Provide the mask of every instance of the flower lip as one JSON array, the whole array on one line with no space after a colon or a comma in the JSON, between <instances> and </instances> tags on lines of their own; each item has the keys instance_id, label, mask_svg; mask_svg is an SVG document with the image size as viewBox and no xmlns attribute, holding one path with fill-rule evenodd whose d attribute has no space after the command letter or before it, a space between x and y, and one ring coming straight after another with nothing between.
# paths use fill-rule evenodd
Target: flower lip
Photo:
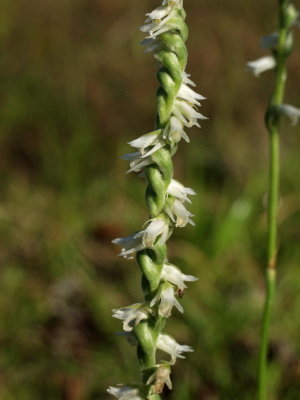
<instances>
[{"instance_id":1,"label":"flower lip","mask_svg":"<svg viewBox=\"0 0 300 400\"><path fill-rule=\"evenodd\" d=\"M162 283L157 293L150 303L150 307L152 307L157 303L159 303L159 309L158 307L159 315L166 318L171 317L171 313L174 306L178 309L179 312L183 313L183 308L176 298L175 295L174 287L171 285L167 283Z\"/></svg>"},{"instance_id":2,"label":"flower lip","mask_svg":"<svg viewBox=\"0 0 300 400\"><path fill-rule=\"evenodd\" d=\"M194 216L185 208L185 207L182 202L177 199L173 200L171 205L167 205L165 208L166 213L175 224L176 227L184 227L189 223L194 226L196 226L195 225L194 221L190 218Z\"/></svg>"},{"instance_id":3,"label":"flower lip","mask_svg":"<svg viewBox=\"0 0 300 400\"><path fill-rule=\"evenodd\" d=\"M162 270L161 279L169 282L174 285L175 285L180 289L184 289L187 287L184 282L186 281L189 282L197 281L199 279L191 275L186 275L181 272L179 268L178 268L174 265L169 263L165 263Z\"/></svg>"},{"instance_id":4,"label":"flower lip","mask_svg":"<svg viewBox=\"0 0 300 400\"><path fill-rule=\"evenodd\" d=\"M173 339L170 335L164 334L159 334L156 345L158 349L170 354L171 358L171 364L175 363L177 358L184 358L186 357L182 355L182 353L187 352L193 352L193 350L190 346L186 345L181 345L176 342L174 338Z\"/></svg>"},{"instance_id":5,"label":"flower lip","mask_svg":"<svg viewBox=\"0 0 300 400\"><path fill-rule=\"evenodd\" d=\"M145 167L152 164L153 163L152 159L149 154L144 154L143 155L141 151L130 153L124 155L120 158L130 161L130 168L126 173L134 172L138 172L142 170Z\"/></svg>"},{"instance_id":6,"label":"flower lip","mask_svg":"<svg viewBox=\"0 0 300 400\"><path fill-rule=\"evenodd\" d=\"M168 187L167 192L176 198L183 202L187 201L187 202L191 203L190 199L187 197L190 195L196 195L195 191L194 190L190 188L184 187L181 183L174 179L172 179Z\"/></svg>"},{"instance_id":7,"label":"flower lip","mask_svg":"<svg viewBox=\"0 0 300 400\"><path fill-rule=\"evenodd\" d=\"M121 252L119 255L124 257L125 258L132 258L132 254L144 248L144 246L142 242L142 238L144 234L144 231L139 231L127 237L121 238L117 238L113 240L112 241L113 244L120 245L122 248Z\"/></svg>"},{"instance_id":8,"label":"flower lip","mask_svg":"<svg viewBox=\"0 0 300 400\"><path fill-rule=\"evenodd\" d=\"M152 219L147 227L144 232L143 239L143 243L145 247L153 247L155 243L156 244L161 245L165 243L167 239L169 232L169 225L165 218L155 217L157 218Z\"/></svg>"},{"instance_id":9,"label":"flower lip","mask_svg":"<svg viewBox=\"0 0 300 400\"><path fill-rule=\"evenodd\" d=\"M143 303L137 303L132 305L124 307L117 309L113 309L113 317L118 319L123 320L123 328L125 332L129 332L143 320L148 319L150 309Z\"/></svg>"}]
</instances>

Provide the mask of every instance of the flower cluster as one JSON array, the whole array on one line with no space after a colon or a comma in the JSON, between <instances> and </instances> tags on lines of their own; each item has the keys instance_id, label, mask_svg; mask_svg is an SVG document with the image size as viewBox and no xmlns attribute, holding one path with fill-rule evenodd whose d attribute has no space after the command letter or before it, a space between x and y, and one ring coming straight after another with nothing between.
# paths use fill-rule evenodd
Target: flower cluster
<instances>
[{"instance_id":1,"label":"flower cluster","mask_svg":"<svg viewBox=\"0 0 300 400\"><path fill-rule=\"evenodd\" d=\"M257 77L263 72L277 68L281 59L285 59L291 52L293 43L292 35L290 31L293 27L298 25L299 19L299 13L291 3L286 9L284 23L288 33L284 36L280 35L279 32L272 32L271 34L264 36L261 40L261 47L265 50L270 50L272 54L247 63L247 69ZM296 125L300 118L300 109L288 104L273 105L270 110L273 115L282 115L288 117L292 125Z\"/></svg>"},{"instance_id":2,"label":"flower cluster","mask_svg":"<svg viewBox=\"0 0 300 400\"><path fill-rule=\"evenodd\" d=\"M156 59L163 65L163 57L168 53L171 66L176 64L175 76L172 88L176 88L168 113L167 123L157 125L159 128L127 143L135 149L133 153L125 154L122 158L129 161L129 172L137 172L148 179L147 170L152 166L160 168L158 160L162 151L171 151L182 139L189 142L185 129L194 126L200 127L199 120L207 119L198 110L201 101L206 99L194 90L195 84L176 58L176 51L166 45L166 33L174 33L177 38L183 29L184 19L183 0L163 0L162 5L147 15L146 23L140 28L147 36L142 43L147 47L146 51L153 52ZM172 172L169 179L163 182L163 205L157 214L151 216L141 229L127 237L114 239L113 243L121 247L120 256L129 259L146 249L150 249L154 253L156 248L165 245L175 227L184 227L188 224L194 225L193 216L186 206L191 201L189 197L195 195L194 191L171 177ZM163 318L169 318L174 307L182 314L183 308L178 299L186 288L186 282L197 281L196 277L184 274L179 268L165 259L156 272L155 281L158 287L142 302L113 310L113 317L122 321L125 334L131 337L141 325ZM185 358L183 353L193 351L191 347L178 344L172 336L159 332L154 344L154 351L159 350L170 356L168 361L161 361L152 367L155 371L147 378L146 385L151 385L151 394L157 394L161 393L165 385L171 390L172 386L170 377L171 367L178 358ZM137 400L142 398L139 390L131 385L118 388L109 387L108 392L117 398L125 400ZM184 40L179 37L180 43L184 44Z\"/></svg>"}]
</instances>

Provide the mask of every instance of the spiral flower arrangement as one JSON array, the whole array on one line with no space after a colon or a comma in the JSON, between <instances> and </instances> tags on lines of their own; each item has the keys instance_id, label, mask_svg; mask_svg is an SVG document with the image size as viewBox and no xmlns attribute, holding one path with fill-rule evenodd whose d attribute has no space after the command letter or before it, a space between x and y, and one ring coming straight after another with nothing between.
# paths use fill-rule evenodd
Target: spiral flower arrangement
<instances>
[{"instance_id":1,"label":"spiral flower arrangement","mask_svg":"<svg viewBox=\"0 0 300 400\"><path fill-rule=\"evenodd\" d=\"M123 328L130 340L137 344L137 354L142 374L143 383L109 387L107 391L116 398L124 400L138 400L142 399L159 400L165 385L172 390L171 368L178 358L185 358L184 353L193 351L190 346L178 344L173 337L163 332L166 319L170 317L174 307L180 312L184 311L178 299L186 286L185 282L195 281L197 278L183 273L179 268L168 261L166 243L175 227L185 227L188 223L194 225L193 216L186 208L186 203L190 203L189 195L196 195L193 190L186 187L173 178L173 169L172 158L176 152L179 142L183 139L189 142L185 129L194 126L200 126L198 121L206 119L197 109L204 97L192 90L195 85L186 72L187 56L186 42L188 35L188 29L185 20L186 14L183 8L183 0L163 0L162 5L147 14L146 22L140 29L147 35L142 43L148 52L152 52L159 65L157 76L160 85L157 92L157 110L155 130L145 134L129 143L136 151L122 157L130 163L129 172L137 172L147 180L146 201L149 211L149 219L144 225L143 229L134 233L128 237L116 239L112 242L122 247L120 255L126 258L135 258L142 274L142 288L145 299L139 303L113 310L113 316L123 321ZM156 356L157 349L169 354L168 360L157 361Z\"/></svg>"}]
</instances>

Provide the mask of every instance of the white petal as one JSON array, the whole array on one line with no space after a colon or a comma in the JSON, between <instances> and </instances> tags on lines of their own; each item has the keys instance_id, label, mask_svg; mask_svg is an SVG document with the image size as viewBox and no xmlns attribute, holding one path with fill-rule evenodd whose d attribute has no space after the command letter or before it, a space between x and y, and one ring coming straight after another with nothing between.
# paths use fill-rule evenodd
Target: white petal
<instances>
[{"instance_id":1,"label":"white petal","mask_svg":"<svg viewBox=\"0 0 300 400\"><path fill-rule=\"evenodd\" d=\"M175 363L177 357L178 358L186 358L181 354L184 352L193 352L193 350L190 346L184 345L179 345L171 336L164 334L159 334L156 345L158 349L159 349L171 355L172 363Z\"/></svg>"},{"instance_id":2,"label":"white petal","mask_svg":"<svg viewBox=\"0 0 300 400\"><path fill-rule=\"evenodd\" d=\"M165 210L170 217L173 222L174 222L174 215L176 218L176 227L185 227L189 222L191 225L195 225L193 221L192 221L190 217L193 217L193 213L192 215L185 207L182 202L176 199L175 198L172 205L165 208Z\"/></svg>"},{"instance_id":3,"label":"white petal","mask_svg":"<svg viewBox=\"0 0 300 400\"><path fill-rule=\"evenodd\" d=\"M151 158L143 158L141 155L141 158L130 163L130 168L126 173L134 172L138 172L142 170L145 167L152 164L153 162Z\"/></svg>"},{"instance_id":4,"label":"white petal","mask_svg":"<svg viewBox=\"0 0 300 400\"><path fill-rule=\"evenodd\" d=\"M186 281L190 281L190 282L198 280L199 279L195 277L190 275L186 275L181 272L177 267L171 264L164 264L161 276L161 279L165 280L175 285L180 289L184 289L187 287L184 282Z\"/></svg>"},{"instance_id":5,"label":"white petal","mask_svg":"<svg viewBox=\"0 0 300 400\"><path fill-rule=\"evenodd\" d=\"M159 142L154 146L146 153L141 157L144 158L145 158L151 155L157 151L164 146L165 146L165 143L161 141Z\"/></svg>"},{"instance_id":6,"label":"white petal","mask_svg":"<svg viewBox=\"0 0 300 400\"><path fill-rule=\"evenodd\" d=\"M295 107L291 105L285 104L283 104L276 107L276 109L283 115L287 116L290 120L292 125L296 125L298 122L300 118L300 109Z\"/></svg>"},{"instance_id":7,"label":"white petal","mask_svg":"<svg viewBox=\"0 0 300 400\"><path fill-rule=\"evenodd\" d=\"M198 112L191 106L186 102L184 101L176 100L175 103L176 106L183 115L188 119L203 119L201 120L209 119Z\"/></svg>"},{"instance_id":8,"label":"white petal","mask_svg":"<svg viewBox=\"0 0 300 400\"><path fill-rule=\"evenodd\" d=\"M197 93L186 85L187 84L182 84L178 93L177 97L178 97L187 101L193 104L193 105L197 105L200 106L200 102L197 100L203 100L206 98L201 95Z\"/></svg>"},{"instance_id":9,"label":"white petal","mask_svg":"<svg viewBox=\"0 0 300 400\"><path fill-rule=\"evenodd\" d=\"M153 132L145 134L138 138L128 143L130 145L133 147L139 148L143 149L151 145L156 141L161 130L158 130Z\"/></svg>"},{"instance_id":10,"label":"white petal","mask_svg":"<svg viewBox=\"0 0 300 400\"><path fill-rule=\"evenodd\" d=\"M159 303L159 315L166 318L170 317L172 310L174 306L182 313L184 312L183 308L179 302L177 300L175 296L174 288L173 287L169 285L163 284L156 295L152 300L149 307L153 307L156 303Z\"/></svg>"},{"instance_id":11,"label":"white petal","mask_svg":"<svg viewBox=\"0 0 300 400\"><path fill-rule=\"evenodd\" d=\"M163 235L161 236L165 239L166 232L168 235L168 228L169 228L167 223L164 219L156 218L157 219L153 219L145 230L145 232L143 236L143 242L146 248L147 247L153 247L154 244L158 236Z\"/></svg>"},{"instance_id":12,"label":"white petal","mask_svg":"<svg viewBox=\"0 0 300 400\"><path fill-rule=\"evenodd\" d=\"M124 321L123 323L123 327L124 331L128 332L132 331L133 327L137 325L143 320L148 318L148 310L143 303L137 303L132 305L118 309L113 309L113 317Z\"/></svg>"},{"instance_id":13,"label":"white petal","mask_svg":"<svg viewBox=\"0 0 300 400\"><path fill-rule=\"evenodd\" d=\"M268 70L275 68L276 64L276 59L272 56L266 56L254 61L252 61L247 63L247 67L249 71L253 73L255 76L259 76L262 73Z\"/></svg>"},{"instance_id":14,"label":"white petal","mask_svg":"<svg viewBox=\"0 0 300 400\"><path fill-rule=\"evenodd\" d=\"M182 137L188 142L190 141L188 137L185 133L183 124L178 118L173 115L170 119L170 123L168 127L164 130L163 136L166 140L167 136L171 141L177 143L180 141Z\"/></svg>"},{"instance_id":15,"label":"white petal","mask_svg":"<svg viewBox=\"0 0 300 400\"><path fill-rule=\"evenodd\" d=\"M139 395L139 390L128 386L121 386L119 387L109 387L107 390L108 393L112 395L116 398L122 400L142 400L142 399Z\"/></svg>"},{"instance_id":16,"label":"white petal","mask_svg":"<svg viewBox=\"0 0 300 400\"><path fill-rule=\"evenodd\" d=\"M189 78L190 76L190 74L188 74L185 72L183 72L182 75L183 83L187 84L194 87L197 85Z\"/></svg>"},{"instance_id":17,"label":"white petal","mask_svg":"<svg viewBox=\"0 0 300 400\"><path fill-rule=\"evenodd\" d=\"M120 254L119 255L125 257L123 258L128 258L128 255L132 254L144 248L144 246L142 242L142 236L144 235L144 231L141 231L124 238L118 238L113 240L112 243L122 246L122 249Z\"/></svg>"},{"instance_id":18,"label":"white petal","mask_svg":"<svg viewBox=\"0 0 300 400\"><path fill-rule=\"evenodd\" d=\"M150 17L148 18L155 19L161 19L167 15L170 11L171 10L167 7L164 7L162 6L157 8L150 13L145 14Z\"/></svg>"},{"instance_id":19,"label":"white petal","mask_svg":"<svg viewBox=\"0 0 300 400\"><path fill-rule=\"evenodd\" d=\"M190 188L185 187L179 182L173 179L172 179L167 190L168 193L182 201L186 201L190 202L190 201L187 196L190 195L196 195L196 193Z\"/></svg>"},{"instance_id":20,"label":"white petal","mask_svg":"<svg viewBox=\"0 0 300 400\"><path fill-rule=\"evenodd\" d=\"M159 312L160 315L167 318L171 315L171 312L174 305L182 314L184 312L183 308L180 304L175 297L174 289L172 287L168 287L167 289L162 292L160 301Z\"/></svg>"}]
</instances>

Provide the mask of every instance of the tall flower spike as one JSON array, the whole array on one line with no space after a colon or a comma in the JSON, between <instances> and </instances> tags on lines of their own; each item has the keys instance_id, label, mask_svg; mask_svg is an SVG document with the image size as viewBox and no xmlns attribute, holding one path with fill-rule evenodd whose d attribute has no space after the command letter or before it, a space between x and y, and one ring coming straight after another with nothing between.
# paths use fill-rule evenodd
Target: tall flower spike
<instances>
[{"instance_id":1,"label":"tall flower spike","mask_svg":"<svg viewBox=\"0 0 300 400\"><path fill-rule=\"evenodd\" d=\"M276 287L276 277L278 246L277 242L278 230L278 211L280 179L280 170L279 166L280 154L280 140L279 123L281 115L286 115L291 121L295 125L300 117L300 110L290 105L283 104L287 77L287 60L292 51L293 39L292 29L296 26L300 14L293 4L291 0L278 0L278 32L275 32L263 38L261 42L263 48L271 51L272 55L266 56L254 62L248 63L248 68L254 72L257 76L262 72L266 70L275 68L274 90L265 114L265 121L269 136L269 187L267 213L268 219L267 224L268 228L266 282L266 291L264 308L263 312L260 344L258 378L258 400L267 400L268 396L268 382L267 359L269 343L269 334L272 310Z\"/></svg>"},{"instance_id":2,"label":"tall flower spike","mask_svg":"<svg viewBox=\"0 0 300 400\"><path fill-rule=\"evenodd\" d=\"M137 352L143 380L143 396L148 400L159 400L165 384L171 389L171 367L178 358L184 358L183 353L192 351L191 347L179 344L170 336L162 333L166 318L170 317L174 306L179 312L183 312L183 308L177 299L186 287L185 282L197 280L194 276L184 274L176 267L168 262L166 243L175 228L193 224L192 215L186 208L186 203L191 203L189 196L195 195L194 191L174 179L172 159L181 140L190 141L186 133L186 127L199 126L199 121L207 118L197 110L205 98L194 90L195 84L186 71L187 51L185 44L188 34L182 0L163 0L161 5L147 15L146 22L140 29L147 35L142 43L160 64L157 75L160 86L157 92L157 105L156 124L154 129L129 142L136 151L122 157L129 162L130 168L128 172L137 172L147 180L146 201L149 212L149 219L142 229L129 237L116 239L112 242L122 247L120 255L130 259L135 253L138 266L142 274L142 288L145 300L131 306L113 310L113 316L123 321L123 325L126 335L134 335L137 342ZM110 388L108 392L124 400L129 392L129 398L141 395L126 389ZM156 362L156 350L162 350L171 356L170 362Z\"/></svg>"}]
</instances>

